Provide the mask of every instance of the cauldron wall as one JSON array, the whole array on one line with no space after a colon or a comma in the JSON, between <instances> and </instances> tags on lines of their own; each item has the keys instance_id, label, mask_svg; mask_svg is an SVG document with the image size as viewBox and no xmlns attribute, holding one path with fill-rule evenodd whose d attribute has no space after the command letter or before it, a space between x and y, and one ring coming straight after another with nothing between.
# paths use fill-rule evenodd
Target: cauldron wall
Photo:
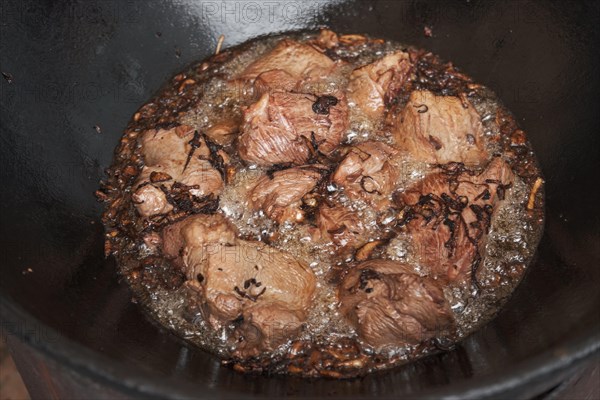
<instances>
[{"instance_id":1,"label":"cauldron wall","mask_svg":"<svg viewBox=\"0 0 600 400\"><path fill-rule=\"evenodd\" d=\"M3 0L2 6L0 67L13 76L13 82L1 81L1 215L0 238L3 252L1 281L3 325L70 369L75 365L84 373L118 389L158 393L231 396L332 395L378 396L438 394L530 394L549 387L571 366L598 348L600 261L597 172L598 156L599 65L596 47L599 39L599 6L595 3L504 1L490 2L380 1L248 2L106 0L56 1ZM341 32L365 32L432 49L499 93L529 135L545 172L547 196L547 223L537 260L500 317L464 342L454 351L356 381L306 381L290 378L247 377L219 367L218 359L185 345L144 318L137 306L131 303L129 290L117 281L113 260L103 258L100 206L92 196L130 115L170 77L189 63L212 53L220 33L225 34L227 47L255 36L288 29L312 29L323 23ZM433 27L434 37L429 39L422 34L424 25Z\"/></svg>"}]
</instances>

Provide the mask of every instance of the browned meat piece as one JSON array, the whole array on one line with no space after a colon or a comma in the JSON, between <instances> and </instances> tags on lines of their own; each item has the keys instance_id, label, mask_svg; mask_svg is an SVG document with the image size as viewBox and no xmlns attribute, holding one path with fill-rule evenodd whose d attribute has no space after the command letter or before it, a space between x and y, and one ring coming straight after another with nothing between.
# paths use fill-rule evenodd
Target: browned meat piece
<instances>
[{"instance_id":1,"label":"browned meat piece","mask_svg":"<svg viewBox=\"0 0 600 400\"><path fill-rule=\"evenodd\" d=\"M409 224L409 231L411 236L412 250L430 272L434 276L452 281L469 277L469 273L475 266L478 248L470 239L467 228L460 220L460 215L454 214L437 225L433 223L423 225L425 221L418 219Z\"/></svg>"},{"instance_id":2,"label":"browned meat piece","mask_svg":"<svg viewBox=\"0 0 600 400\"><path fill-rule=\"evenodd\" d=\"M377 209L386 208L390 202L389 198L397 183L399 165L397 150L381 142L364 142L350 149L343 161L339 165L332 177L333 182L343 188L347 196L352 199L362 199L366 201Z\"/></svg>"},{"instance_id":3,"label":"browned meat piece","mask_svg":"<svg viewBox=\"0 0 600 400\"><path fill-rule=\"evenodd\" d=\"M324 203L319 209L317 217L317 225L322 239L331 242L340 247L340 252L344 255L352 254L353 250L365 244L369 239L367 230L363 223L356 212L348 208L338 205L331 207Z\"/></svg>"},{"instance_id":4,"label":"browned meat piece","mask_svg":"<svg viewBox=\"0 0 600 400\"><path fill-rule=\"evenodd\" d=\"M260 303L245 310L242 315L242 320L238 329L234 335L240 340L236 351L236 355L244 357L261 355L264 351L270 351L292 339L295 334L300 331L302 325L305 321L306 317L306 310L296 311L298 310L289 309L287 305L278 301L273 302L261 301Z\"/></svg>"},{"instance_id":5,"label":"browned meat piece","mask_svg":"<svg viewBox=\"0 0 600 400\"><path fill-rule=\"evenodd\" d=\"M176 260L176 264L182 267L184 263L190 264L189 260L184 260L190 252L201 249L204 247L220 243L225 244L236 244L236 230L233 226L223 215L219 214L208 215L200 214L191 216L183 220L165 227L162 231L163 254L170 259ZM188 279L194 279L194 275L188 275ZM185 252L179 253L183 248Z\"/></svg>"},{"instance_id":6,"label":"browned meat piece","mask_svg":"<svg viewBox=\"0 0 600 400\"><path fill-rule=\"evenodd\" d=\"M234 333L238 343L237 352L240 356L255 356L274 348L288 340L299 331L311 305L316 284L316 280L311 270L287 254L257 242L253 243L241 241L237 247L220 246L217 252L210 254L205 269L205 281L204 285L205 301L203 309L205 316L214 327L219 327L234 320L243 320Z\"/></svg>"},{"instance_id":7,"label":"browned meat piece","mask_svg":"<svg viewBox=\"0 0 600 400\"><path fill-rule=\"evenodd\" d=\"M140 142L145 164L134 186L135 191L132 197L140 216L149 217L170 212L174 207L169 202L164 190L170 190L175 182L191 187L189 191L191 195L201 198L210 194L218 195L222 191L223 183L221 175L208 160L210 152L205 142L195 132L193 128L185 126L180 126L171 129L149 130L140 135Z\"/></svg>"},{"instance_id":8,"label":"browned meat piece","mask_svg":"<svg viewBox=\"0 0 600 400\"><path fill-rule=\"evenodd\" d=\"M328 29L321 29L319 36L315 39L314 43L318 46L323 49L331 49L339 45L339 39L338 35L334 32Z\"/></svg>"},{"instance_id":9,"label":"browned meat piece","mask_svg":"<svg viewBox=\"0 0 600 400\"><path fill-rule=\"evenodd\" d=\"M484 145L484 131L479 114L467 100L449 96L438 96L428 91L412 91L409 101L396 119L394 130L396 141L399 147L410 152L415 159L429 163L438 163L461 162L468 165L479 165L485 163L488 159L488 154Z\"/></svg>"},{"instance_id":10,"label":"browned meat piece","mask_svg":"<svg viewBox=\"0 0 600 400\"><path fill-rule=\"evenodd\" d=\"M132 197L139 214L144 217L150 217L156 215L166 214L173 210L173 206L168 202L165 194L161 189L150 184L142 186L138 186L138 188Z\"/></svg>"},{"instance_id":11,"label":"browned meat piece","mask_svg":"<svg viewBox=\"0 0 600 400\"><path fill-rule=\"evenodd\" d=\"M429 268L432 275L446 278L450 280L467 277L477 265L481 248L491 223L491 219L499 201L504 200L505 193L512 185L514 176L509 166L499 157L495 157L484 171L478 174L466 169L460 164L451 164L444 166L441 172L431 174L400 195L400 202L405 206L404 210L408 231L411 235L414 250L425 266Z\"/></svg>"},{"instance_id":12,"label":"browned meat piece","mask_svg":"<svg viewBox=\"0 0 600 400\"><path fill-rule=\"evenodd\" d=\"M254 94L257 98L261 96L272 91L274 86L277 90L291 92L295 90L298 83L297 79L283 70L276 70L266 71L257 76L254 82Z\"/></svg>"},{"instance_id":13,"label":"browned meat piece","mask_svg":"<svg viewBox=\"0 0 600 400\"><path fill-rule=\"evenodd\" d=\"M195 131L193 127L181 125L174 128L150 130L144 132L140 135L139 142L142 148L145 164L148 166L152 165L171 164L178 163L187 158L188 151L190 148L188 142L193 138ZM208 149L201 145L196 151L198 156L208 156Z\"/></svg>"},{"instance_id":14,"label":"browned meat piece","mask_svg":"<svg viewBox=\"0 0 600 400\"><path fill-rule=\"evenodd\" d=\"M236 246L220 245L210 249L206 262L202 266L196 265L193 273L197 276L203 276L203 312L205 317L213 327L218 328L237 320L243 321L234 333L238 343L237 351L240 356L255 356L266 350L272 350L298 332L305 320L312 301L316 283L314 275L310 269L285 253L258 242L239 241Z\"/></svg>"},{"instance_id":15,"label":"browned meat piece","mask_svg":"<svg viewBox=\"0 0 600 400\"><path fill-rule=\"evenodd\" d=\"M270 94L265 94L245 112L241 135L239 139L239 154L242 159L250 163L265 166L281 163L305 164L315 150L315 144L323 154L329 154L339 145L348 126L348 115L346 102L344 98L339 98L337 104L329 107L326 114L313 112L313 105L318 98L303 94L277 92Z\"/></svg>"},{"instance_id":16,"label":"browned meat piece","mask_svg":"<svg viewBox=\"0 0 600 400\"><path fill-rule=\"evenodd\" d=\"M452 334L454 327L454 319L447 301L440 286L434 279L420 276L405 264L387 260L369 260L361 263L351 269L344 278L339 287L340 310L355 328L363 341L377 350L408 345L416 345L434 337Z\"/></svg>"},{"instance_id":17,"label":"browned meat piece","mask_svg":"<svg viewBox=\"0 0 600 400\"><path fill-rule=\"evenodd\" d=\"M163 252L169 257L179 257L188 280L187 284L197 292L203 316L216 330L234 324L231 338L236 347L236 354L241 357L255 356L279 346L299 331L310 307L317 282L312 271L286 253L258 242L249 242L236 239L234 231L223 216L217 215L198 215L163 229Z\"/></svg>"},{"instance_id":18,"label":"browned meat piece","mask_svg":"<svg viewBox=\"0 0 600 400\"><path fill-rule=\"evenodd\" d=\"M313 165L312 166L298 167L275 172L271 176L267 175L258 180L257 185L249 192L249 199L253 208L262 210L268 217L280 223L288 221L293 222L300 222L304 220L304 212L300 207L302 204L302 198L313 189L326 171L325 166Z\"/></svg>"},{"instance_id":19,"label":"browned meat piece","mask_svg":"<svg viewBox=\"0 0 600 400\"><path fill-rule=\"evenodd\" d=\"M350 103L354 104L367 116L373 118L382 118L385 109L386 101L401 89L409 80L412 68L408 53L397 51L386 56L372 63L356 69L352 72L347 90L347 96Z\"/></svg>"},{"instance_id":20,"label":"browned meat piece","mask_svg":"<svg viewBox=\"0 0 600 400\"><path fill-rule=\"evenodd\" d=\"M254 81L256 78L261 77L263 87L268 87L273 90L290 90L290 88L301 89L306 83L318 81L327 77L336 66L334 61L311 46L288 39L284 39L269 53L261 57L250 65L240 74L239 79ZM266 72L280 71L284 73L265 74Z\"/></svg>"},{"instance_id":21,"label":"browned meat piece","mask_svg":"<svg viewBox=\"0 0 600 400\"><path fill-rule=\"evenodd\" d=\"M239 130L240 121L229 120L225 120L212 125L211 127L206 130L206 134L209 138L211 140L220 145L224 146L232 143L236 137Z\"/></svg>"}]
</instances>

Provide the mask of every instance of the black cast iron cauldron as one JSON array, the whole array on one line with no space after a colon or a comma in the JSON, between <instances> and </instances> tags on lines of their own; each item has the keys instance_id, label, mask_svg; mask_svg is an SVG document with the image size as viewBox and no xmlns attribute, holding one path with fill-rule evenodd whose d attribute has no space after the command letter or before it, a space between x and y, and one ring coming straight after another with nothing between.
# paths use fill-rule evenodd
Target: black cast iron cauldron
<instances>
[{"instance_id":1,"label":"black cast iron cauldron","mask_svg":"<svg viewBox=\"0 0 600 400\"><path fill-rule=\"evenodd\" d=\"M597 46L600 38L599 3L507 1L324 1L74 0L54 1L2 0L0 29L1 109L1 302L3 333L15 347L19 367L32 367L25 381L44 384L46 397L112 398L117 397L258 398L342 396L369 397L526 398L550 389L583 362L597 355L600 344L600 222L598 210L600 76ZM129 118L166 80L191 62L213 53L219 35L224 33L226 47L265 33L312 28L322 25L347 33L363 32L425 47L454 62L475 79L493 88L517 117L536 149L546 178L547 216L545 233L535 261L525 279L498 318L460 344L456 350L358 380L339 381L241 375L220 366L218 359L183 343L147 320L132 301L130 291L117 280L114 261L103 257L103 230L99 220L101 208L92 195L112 157L112 152ZM433 38L423 36L424 26L433 27ZM31 354L23 361L17 356Z\"/></svg>"}]
</instances>

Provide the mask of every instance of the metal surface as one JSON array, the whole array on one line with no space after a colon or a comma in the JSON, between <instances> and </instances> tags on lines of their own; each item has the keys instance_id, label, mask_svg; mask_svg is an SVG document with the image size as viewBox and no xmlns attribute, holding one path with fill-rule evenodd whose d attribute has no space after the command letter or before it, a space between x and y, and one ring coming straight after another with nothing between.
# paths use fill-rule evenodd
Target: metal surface
<instances>
[{"instance_id":1,"label":"metal surface","mask_svg":"<svg viewBox=\"0 0 600 400\"><path fill-rule=\"evenodd\" d=\"M120 1L112 0L30 1L6 0L1 3L0 69L12 77L12 83L0 78L1 145L0 238L2 254L0 289L3 330L11 335L16 334L47 357L90 380L135 397L223 397L338 396L369 397L526 398L549 390L571 373L600 347L600 268L600 253L597 173L600 138L598 134L599 84L599 7L597 2L460 1L452 2L408 1L256 2L234 1ZM283 377L248 377L220 367L217 359L184 344L146 319L132 300L128 289L118 282L112 260L103 258L100 206L92 196L129 117L170 77L190 63L213 52L219 34L226 34L225 46L231 46L254 36L287 29L313 28L323 23L340 32L364 32L425 47L454 62L474 78L496 90L531 138L546 177L547 209L546 230L536 260L520 287L498 318L450 352L356 381L312 381ZM434 38L424 37L423 26L432 26Z\"/></svg>"}]
</instances>

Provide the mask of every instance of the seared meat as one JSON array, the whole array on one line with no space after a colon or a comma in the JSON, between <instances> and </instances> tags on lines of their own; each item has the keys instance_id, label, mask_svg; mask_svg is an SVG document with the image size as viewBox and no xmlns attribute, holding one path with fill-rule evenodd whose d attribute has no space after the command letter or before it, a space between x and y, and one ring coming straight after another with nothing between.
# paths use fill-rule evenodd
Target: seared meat
<instances>
[{"instance_id":1,"label":"seared meat","mask_svg":"<svg viewBox=\"0 0 600 400\"><path fill-rule=\"evenodd\" d=\"M269 302L265 299L260 301L258 305L250 305L241 315L237 320L241 320L239 327L234 334L238 341L237 349L235 354L239 357L253 357L261 355L266 351L271 351L280 345L292 340L294 335L300 331L306 319L306 310L308 307L304 304L302 310L295 310L288 307L288 304L278 301ZM294 284L298 282L289 282L289 284Z\"/></svg>"},{"instance_id":2,"label":"seared meat","mask_svg":"<svg viewBox=\"0 0 600 400\"><path fill-rule=\"evenodd\" d=\"M165 194L161 189L149 184L144 185L140 185L132 197L135 203L139 214L144 217L150 217L156 215L167 214L173 210L173 206L168 202Z\"/></svg>"},{"instance_id":3,"label":"seared meat","mask_svg":"<svg viewBox=\"0 0 600 400\"><path fill-rule=\"evenodd\" d=\"M430 269L431 274L453 280L466 277L471 270L476 267L479 259L478 251L484 242L491 223L491 219L499 201L504 200L505 193L512 185L514 177L510 167L499 157L495 157L484 171L478 174L465 168L462 164L449 164L443 167L441 172L431 174L399 196L400 202L404 207L405 219L412 241L415 253L419 256L423 264Z\"/></svg>"},{"instance_id":4,"label":"seared meat","mask_svg":"<svg viewBox=\"0 0 600 400\"><path fill-rule=\"evenodd\" d=\"M369 238L365 227L356 212L346 207L339 205L330 206L326 204L322 204L317 215L317 223L320 233L320 237L326 241L330 241L340 247L340 253L344 255L348 254L357 248L368 242Z\"/></svg>"},{"instance_id":5,"label":"seared meat","mask_svg":"<svg viewBox=\"0 0 600 400\"><path fill-rule=\"evenodd\" d=\"M418 276L407 264L386 260L370 260L358 264L349 271L339 286L340 311L356 329L361 339L366 343L377 350L404 345L416 345L434 337L438 337L452 333L454 322L449 305L437 281L431 278Z\"/></svg>"},{"instance_id":6,"label":"seared meat","mask_svg":"<svg viewBox=\"0 0 600 400\"><path fill-rule=\"evenodd\" d=\"M193 128L185 126L179 126L175 128L145 131L140 137L140 143L145 164L134 186L133 200L140 215L144 217L149 217L170 212L174 206L168 201L168 193L175 183L182 184L188 187L190 195L200 198L209 195L219 195L223 188L223 181L221 175L208 160L210 156L210 151L204 141Z\"/></svg>"},{"instance_id":7,"label":"seared meat","mask_svg":"<svg viewBox=\"0 0 600 400\"><path fill-rule=\"evenodd\" d=\"M327 77L336 66L334 61L311 46L289 39L285 39L280 42L271 52L261 57L246 68L238 78L253 81L260 77L262 90L269 88L273 90L293 90L301 91L305 84L313 83Z\"/></svg>"},{"instance_id":8,"label":"seared meat","mask_svg":"<svg viewBox=\"0 0 600 400\"><path fill-rule=\"evenodd\" d=\"M317 97L303 94L277 92L270 94L265 94L245 112L242 133L239 139L239 152L242 159L248 162L263 166L281 163L305 164L313 153L318 151L324 154L330 154L341 142L348 125L348 119L347 106L344 98L339 98L337 104L328 108L329 114L317 113L312 109Z\"/></svg>"},{"instance_id":9,"label":"seared meat","mask_svg":"<svg viewBox=\"0 0 600 400\"><path fill-rule=\"evenodd\" d=\"M207 129L206 134L211 140L220 145L223 146L231 144L236 137L239 130L239 121L232 119L230 120L226 120L215 123L211 127Z\"/></svg>"},{"instance_id":10,"label":"seared meat","mask_svg":"<svg viewBox=\"0 0 600 400\"><path fill-rule=\"evenodd\" d=\"M485 148L483 139L484 131L479 114L467 100L451 96L438 96L428 91L413 91L407 104L397 118L394 129L394 134L399 147L409 152L416 159L423 162L444 164L451 162L461 162L468 165L480 165L488 159L488 153Z\"/></svg>"},{"instance_id":11,"label":"seared meat","mask_svg":"<svg viewBox=\"0 0 600 400\"><path fill-rule=\"evenodd\" d=\"M300 207L302 204L302 198L313 189L326 171L325 166L313 165L314 166L298 167L275 172L271 176L267 175L258 180L254 188L249 192L249 199L253 208L262 210L268 217L280 223L288 221L293 222L300 222L304 220L304 212Z\"/></svg>"},{"instance_id":12,"label":"seared meat","mask_svg":"<svg viewBox=\"0 0 600 400\"><path fill-rule=\"evenodd\" d=\"M347 90L349 102L355 104L367 117L378 119L382 117L385 109L386 102L406 84L409 79L412 68L408 53L401 51L397 51L386 56L372 63L359 68L352 72Z\"/></svg>"},{"instance_id":13,"label":"seared meat","mask_svg":"<svg viewBox=\"0 0 600 400\"><path fill-rule=\"evenodd\" d=\"M208 321L216 328L235 320L242 318L243 322L234 333L243 344L238 347L239 356L255 356L266 350L272 350L298 332L310 308L317 281L312 271L289 255L259 242L240 241L234 246L220 245L208 255L208 261L201 270L205 279L203 284L204 298L203 312Z\"/></svg>"},{"instance_id":14,"label":"seared meat","mask_svg":"<svg viewBox=\"0 0 600 400\"><path fill-rule=\"evenodd\" d=\"M273 91L273 87L280 91L291 92L295 90L298 84L298 82L296 78L283 70L277 69L264 72L257 76L254 82L254 94L256 97L260 97L264 94Z\"/></svg>"},{"instance_id":15,"label":"seared meat","mask_svg":"<svg viewBox=\"0 0 600 400\"><path fill-rule=\"evenodd\" d=\"M397 150L381 142L364 142L350 149L343 161L339 165L332 177L333 182L343 188L347 196L352 199L362 199L366 201L377 209L382 209L389 205L389 197L397 184L399 163Z\"/></svg>"},{"instance_id":16,"label":"seared meat","mask_svg":"<svg viewBox=\"0 0 600 400\"><path fill-rule=\"evenodd\" d=\"M338 35L334 32L328 29L321 29L319 36L315 39L314 43L318 46L323 49L331 49L339 45L339 39Z\"/></svg>"},{"instance_id":17,"label":"seared meat","mask_svg":"<svg viewBox=\"0 0 600 400\"><path fill-rule=\"evenodd\" d=\"M191 265L190 254L200 252L207 246L218 244L227 244L234 245L237 241L236 229L223 215L219 214L207 215L200 214L191 216L183 220L165 227L162 231L163 254L168 258L174 260L176 265L180 266L187 265ZM193 271L189 270L188 279L195 279Z\"/></svg>"},{"instance_id":18,"label":"seared meat","mask_svg":"<svg viewBox=\"0 0 600 400\"><path fill-rule=\"evenodd\" d=\"M257 356L263 351L272 350L298 332L311 304L316 283L313 272L288 254L258 242L249 242L237 239L234 230L221 215L197 215L163 229L163 253L179 262L188 279L187 283L199 297L199 301L204 318L216 329L234 324L233 334L239 357Z\"/></svg>"}]
</instances>

